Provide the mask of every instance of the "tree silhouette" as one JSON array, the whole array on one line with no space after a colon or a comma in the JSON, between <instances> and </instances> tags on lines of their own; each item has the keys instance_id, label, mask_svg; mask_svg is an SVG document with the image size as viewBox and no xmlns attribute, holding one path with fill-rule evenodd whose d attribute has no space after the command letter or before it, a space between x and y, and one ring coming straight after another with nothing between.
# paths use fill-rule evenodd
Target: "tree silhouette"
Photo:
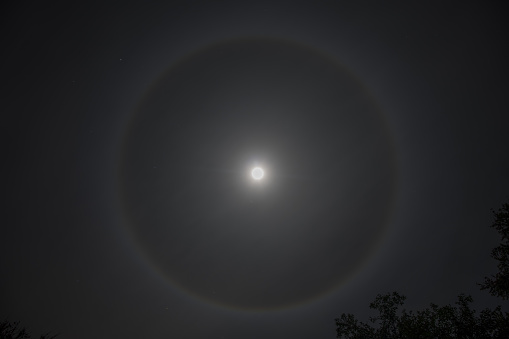
<instances>
[{"instance_id":1,"label":"tree silhouette","mask_svg":"<svg viewBox=\"0 0 509 339\"><path fill-rule=\"evenodd\" d=\"M486 309L478 313L469 306L473 301L471 297L460 294L455 306L447 305L442 307L431 303L429 308L414 313L405 309L400 310L406 298L396 292L380 295L370 304L370 308L378 311L378 315L370 318L370 324L359 321L351 314L342 314L340 318L336 318L336 326L337 338L359 339L364 338L445 338L509 338L509 314L502 312L500 306L492 310Z\"/></svg>"},{"instance_id":2,"label":"tree silhouette","mask_svg":"<svg viewBox=\"0 0 509 339\"><path fill-rule=\"evenodd\" d=\"M10 322L6 320L0 323L0 339L19 339L30 338L28 331L24 328L20 327L19 322Z\"/></svg>"},{"instance_id":3,"label":"tree silhouette","mask_svg":"<svg viewBox=\"0 0 509 339\"><path fill-rule=\"evenodd\" d=\"M27 339L31 338L30 334L26 328L21 326L19 321L13 322L7 321L9 320L5 320L0 323L0 339ZM56 338L59 334L53 335L49 334L51 333L47 333L40 336L39 339L52 339Z\"/></svg>"},{"instance_id":4,"label":"tree silhouette","mask_svg":"<svg viewBox=\"0 0 509 339\"><path fill-rule=\"evenodd\" d=\"M509 203L506 203L497 211L492 210L495 220L491 226L491 227L496 229L501 235L501 244L493 249L491 253L492 258L498 261L497 267L499 271L494 276L486 277L484 283L480 284L482 290L489 290L489 293L495 296L500 297L505 300L509 299Z\"/></svg>"},{"instance_id":5,"label":"tree silhouette","mask_svg":"<svg viewBox=\"0 0 509 339\"><path fill-rule=\"evenodd\" d=\"M340 317L335 319L336 325L337 338L359 339L364 338L395 338L509 338L509 313L502 311L500 305L494 309L485 309L478 313L469 306L473 301L471 296L460 294L455 305L438 306L432 303L429 307L421 311L414 312L401 309L406 297L395 292L383 295L377 295L374 302L370 303L370 308L378 311L378 315L370 318L370 322L366 323L356 319L354 315L343 313ZM480 285L482 290L487 289L494 296L509 300L509 203L505 203L499 211L493 211L496 220L492 225L502 236L501 244L492 250L492 256L498 263L499 272L494 276L485 278L485 282Z\"/></svg>"}]
</instances>

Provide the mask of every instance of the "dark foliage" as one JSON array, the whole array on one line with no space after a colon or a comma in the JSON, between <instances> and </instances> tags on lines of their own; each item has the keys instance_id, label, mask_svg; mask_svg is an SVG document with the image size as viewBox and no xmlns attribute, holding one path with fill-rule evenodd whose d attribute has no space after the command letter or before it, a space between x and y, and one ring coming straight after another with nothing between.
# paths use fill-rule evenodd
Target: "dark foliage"
<instances>
[{"instance_id":1,"label":"dark foliage","mask_svg":"<svg viewBox=\"0 0 509 339\"><path fill-rule=\"evenodd\" d=\"M32 338L26 328L20 326L20 322L12 322L5 320L0 323L0 339L26 339ZM40 336L39 339L54 339L59 335L51 335L48 333Z\"/></svg>"},{"instance_id":2,"label":"dark foliage","mask_svg":"<svg viewBox=\"0 0 509 339\"><path fill-rule=\"evenodd\" d=\"M473 299L469 296L459 295L455 306L447 305L442 307L431 303L429 308L415 312L400 309L406 298L394 291L392 294L378 295L375 300L370 304L370 308L378 311L378 315L370 318L370 323L359 322L352 314L342 314L340 318L336 319L337 333L337 338L359 339L364 338L390 338L394 339L405 338L509 338L509 313L501 311L500 306L492 310L486 309L478 313L469 306Z\"/></svg>"},{"instance_id":3,"label":"dark foliage","mask_svg":"<svg viewBox=\"0 0 509 339\"><path fill-rule=\"evenodd\" d=\"M406 297L394 292L392 294L378 295L375 300L370 304L370 308L378 311L378 315L370 318L370 323L358 321L353 314L342 314L336 321L337 338L359 339L364 338L454 338L509 338L509 313L502 311L500 306L494 309L485 309L478 313L469 306L473 301L471 297L460 294L454 306L449 305L443 306L432 304L424 310L415 312L400 309L403 305ZM485 279L480 289L487 289L494 296L509 300L509 203L505 203L498 211L494 212L495 220L492 225L502 236L501 244L492 250L492 256L498 263L499 272L494 276Z\"/></svg>"},{"instance_id":4,"label":"dark foliage","mask_svg":"<svg viewBox=\"0 0 509 339\"><path fill-rule=\"evenodd\" d=\"M498 211L493 211L495 219L491 226L497 230L501 236L501 244L493 249L491 255L497 261L498 273L495 275L490 277L486 277L484 283L480 284L482 290L487 290L494 296L500 297L505 300L509 299L509 203L505 203Z\"/></svg>"},{"instance_id":5,"label":"dark foliage","mask_svg":"<svg viewBox=\"0 0 509 339\"><path fill-rule=\"evenodd\" d=\"M20 327L19 322L14 322L4 321L0 323L0 339L19 339L30 338L28 331L24 328Z\"/></svg>"}]
</instances>

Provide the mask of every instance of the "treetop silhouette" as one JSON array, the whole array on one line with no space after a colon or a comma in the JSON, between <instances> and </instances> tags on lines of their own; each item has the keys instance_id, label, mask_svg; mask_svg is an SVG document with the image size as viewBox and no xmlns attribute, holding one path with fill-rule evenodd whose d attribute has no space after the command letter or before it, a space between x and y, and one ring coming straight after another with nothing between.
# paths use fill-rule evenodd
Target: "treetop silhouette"
<instances>
[{"instance_id":1,"label":"treetop silhouette","mask_svg":"<svg viewBox=\"0 0 509 339\"><path fill-rule=\"evenodd\" d=\"M336 325L337 338L347 338L351 339L372 338L391 339L409 338L509 338L509 313L502 311L501 306L492 309L485 309L478 313L469 306L473 301L472 297L460 294L454 306L449 305L441 306L431 303L429 307L421 311L414 312L400 309L404 304L406 297L396 292L376 295L375 301L370 304L370 308L378 311L378 315L370 318L368 323L360 321L353 315L343 313L340 317L335 319ZM489 290L490 294L505 300L509 299L509 203L505 203L498 211L493 211L495 219L491 227L495 228L501 235L501 244L492 250L491 257L498 261L497 265L498 271L494 276L486 277L484 283L480 284L482 290Z\"/></svg>"}]
</instances>

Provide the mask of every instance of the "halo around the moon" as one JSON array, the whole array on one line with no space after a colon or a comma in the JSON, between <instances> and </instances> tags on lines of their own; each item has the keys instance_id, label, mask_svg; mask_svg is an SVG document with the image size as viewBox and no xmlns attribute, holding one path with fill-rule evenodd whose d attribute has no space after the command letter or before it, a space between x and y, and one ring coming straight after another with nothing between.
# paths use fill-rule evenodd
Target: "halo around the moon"
<instances>
[{"instance_id":1,"label":"halo around the moon","mask_svg":"<svg viewBox=\"0 0 509 339\"><path fill-rule=\"evenodd\" d=\"M392 141L379 106L356 78L333 58L298 44L272 39L245 39L212 46L179 61L151 87L141 102L126 131L119 170L123 208L129 221L128 227L137 248L149 264L175 287L202 300L237 309L260 310L284 308L308 302L333 291L351 278L369 259L386 232L396 186L396 169ZM267 163L266 172L249 166ZM245 183L250 174L253 181L263 179L252 186Z\"/></svg>"}]
</instances>

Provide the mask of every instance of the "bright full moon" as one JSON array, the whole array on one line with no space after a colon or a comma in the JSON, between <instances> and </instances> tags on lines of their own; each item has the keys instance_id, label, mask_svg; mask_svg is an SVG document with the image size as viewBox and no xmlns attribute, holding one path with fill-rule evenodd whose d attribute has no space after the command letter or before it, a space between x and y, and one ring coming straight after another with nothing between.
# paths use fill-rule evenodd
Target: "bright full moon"
<instances>
[{"instance_id":1,"label":"bright full moon","mask_svg":"<svg viewBox=\"0 0 509 339\"><path fill-rule=\"evenodd\" d=\"M261 180L263 178L264 174L264 173L263 169L259 167L254 167L251 172L251 176L256 180Z\"/></svg>"}]
</instances>

